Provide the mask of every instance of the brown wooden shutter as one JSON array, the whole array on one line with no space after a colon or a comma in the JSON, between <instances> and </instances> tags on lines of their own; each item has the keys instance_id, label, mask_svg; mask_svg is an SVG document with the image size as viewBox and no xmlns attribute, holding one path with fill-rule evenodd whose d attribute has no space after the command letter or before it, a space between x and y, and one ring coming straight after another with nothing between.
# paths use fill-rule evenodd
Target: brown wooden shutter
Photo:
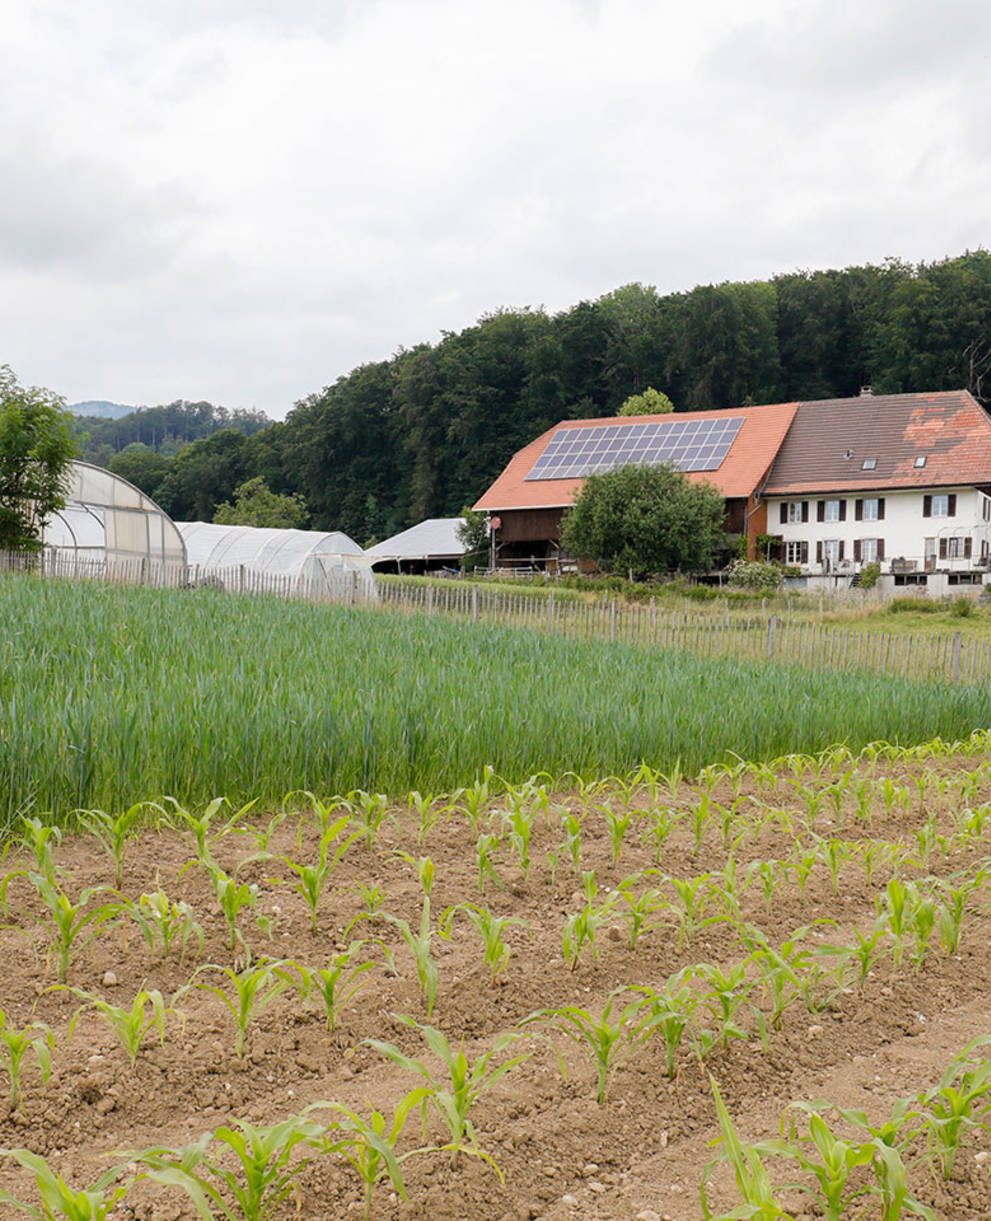
<instances>
[{"instance_id":1,"label":"brown wooden shutter","mask_svg":"<svg viewBox=\"0 0 991 1221\"><path fill-rule=\"evenodd\" d=\"M947 559L947 539L943 537L939 539L939 559Z\"/></svg>"},{"instance_id":2,"label":"brown wooden shutter","mask_svg":"<svg viewBox=\"0 0 991 1221\"><path fill-rule=\"evenodd\" d=\"M847 503L845 499L841 499L839 502L839 521L844 522L847 516Z\"/></svg>"},{"instance_id":3,"label":"brown wooden shutter","mask_svg":"<svg viewBox=\"0 0 991 1221\"><path fill-rule=\"evenodd\" d=\"M802 523L807 523L809 520L809 501L802 501L801 517Z\"/></svg>"},{"instance_id":4,"label":"brown wooden shutter","mask_svg":"<svg viewBox=\"0 0 991 1221\"><path fill-rule=\"evenodd\" d=\"M948 516L955 516L956 508L956 494L950 493L948 496Z\"/></svg>"},{"instance_id":5,"label":"brown wooden shutter","mask_svg":"<svg viewBox=\"0 0 991 1221\"><path fill-rule=\"evenodd\" d=\"M809 549L808 541L801 541L800 561L803 565L808 563Z\"/></svg>"},{"instance_id":6,"label":"brown wooden shutter","mask_svg":"<svg viewBox=\"0 0 991 1221\"><path fill-rule=\"evenodd\" d=\"M885 558L884 549L884 539L880 537L877 541L877 556L878 560L882 560Z\"/></svg>"},{"instance_id":7,"label":"brown wooden shutter","mask_svg":"<svg viewBox=\"0 0 991 1221\"><path fill-rule=\"evenodd\" d=\"M822 540L818 540L816 544L816 562L821 564L823 561L823 545Z\"/></svg>"},{"instance_id":8,"label":"brown wooden shutter","mask_svg":"<svg viewBox=\"0 0 991 1221\"><path fill-rule=\"evenodd\" d=\"M972 537L966 536L964 543L964 558L970 559L972 556Z\"/></svg>"},{"instance_id":9,"label":"brown wooden shutter","mask_svg":"<svg viewBox=\"0 0 991 1221\"><path fill-rule=\"evenodd\" d=\"M932 517L932 496L928 494L923 496L923 517Z\"/></svg>"},{"instance_id":10,"label":"brown wooden shutter","mask_svg":"<svg viewBox=\"0 0 991 1221\"><path fill-rule=\"evenodd\" d=\"M780 524L787 524L787 502L782 501L780 505L780 515L779 520Z\"/></svg>"},{"instance_id":11,"label":"brown wooden shutter","mask_svg":"<svg viewBox=\"0 0 991 1221\"><path fill-rule=\"evenodd\" d=\"M859 498L855 500L855 521L863 521L863 499Z\"/></svg>"},{"instance_id":12,"label":"brown wooden shutter","mask_svg":"<svg viewBox=\"0 0 991 1221\"><path fill-rule=\"evenodd\" d=\"M844 548L845 550L844 540L839 540L838 553L838 561L842 561L844 558Z\"/></svg>"},{"instance_id":13,"label":"brown wooden shutter","mask_svg":"<svg viewBox=\"0 0 991 1221\"><path fill-rule=\"evenodd\" d=\"M853 557L855 562L860 562L862 553L861 539L855 539L853 545Z\"/></svg>"},{"instance_id":14,"label":"brown wooden shutter","mask_svg":"<svg viewBox=\"0 0 991 1221\"><path fill-rule=\"evenodd\" d=\"M825 501L820 499L817 503L817 521L822 522L825 520Z\"/></svg>"},{"instance_id":15,"label":"brown wooden shutter","mask_svg":"<svg viewBox=\"0 0 991 1221\"><path fill-rule=\"evenodd\" d=\"M885 498L878 498L878 520L885 520Z\"/></svg>"}]
</instances>

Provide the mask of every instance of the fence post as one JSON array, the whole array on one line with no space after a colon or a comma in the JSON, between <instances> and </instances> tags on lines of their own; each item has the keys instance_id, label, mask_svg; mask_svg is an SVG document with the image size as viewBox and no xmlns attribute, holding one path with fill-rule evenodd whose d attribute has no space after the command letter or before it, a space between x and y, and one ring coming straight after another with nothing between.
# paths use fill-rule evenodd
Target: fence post
<instances>
[{"instance_id":1,"label":"fence post","mask_svg":"<svg viewBox=\"0 0 991 1221\"><path fill-rule=\"evenodd\" d=\"M960 681L963 639L963 633L958 631L953 634L951 645L950 677L953 682Z\"/></svg>"},{"instance_id":2,"label":"fence post","mask_svg":"<svg viewBox=\"0 0 991 1221\"><path fill-rule=\"evenodd\" d=\"M610 601L609 608L610 641L615 642L617 634L617 599L614 596Z\"/></svg>"},{"instance_id":3,"label":"fence post","mask_svg":"<svg viewBox=\"0 0 991 1221\"><path fill-rule=\"evenodd\" d=\"M432 585L428 585L426 590L425 607L426 613L431 614L433 613L434 603L434 588Z\"/></svg>"},{"instance_id":4,"label":"fence post","mask_svg":"<svg viewBox=\"0 0 991 1221\"><path fill-rule=\"evenodd\" d=\"M471 589L471 615L472 621L477 622L479 618L478 585L473 583Z\"/></svg>"},{"instance_id":5,"label":"fence post","mask_svg":"<svg viewBox=\"0 0 991 1221\"><path fill-rule=\"evenodd\" d=\"M554 604L553 593L547 597L545 609L546 629L551 632L554 627L554 615L555 609Z\"/></svg>"},{"instance_id":6,"label":"fence post","mask_svg":"<svg viewBox=\"0 0 991 1221\"><path fill-rule=\"evenodd\" d=\"M776 614L772 613L767 620L766 647L766 656L769 658L774 658L776 653L776 642L778 621Z\"/></svg>"}]
</instances>

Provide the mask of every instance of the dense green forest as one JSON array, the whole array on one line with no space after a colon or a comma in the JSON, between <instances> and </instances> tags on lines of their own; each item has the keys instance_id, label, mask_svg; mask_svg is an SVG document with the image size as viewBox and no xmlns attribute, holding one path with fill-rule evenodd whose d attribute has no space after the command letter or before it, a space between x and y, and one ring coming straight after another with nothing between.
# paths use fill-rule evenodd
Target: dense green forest
<instances>
[{"instance_id":1,"label":"dense green forest","mask_svg":"<svg viewBox=\"0 0 991 1221\"><path fill-rule=\"evenodd\" d=\"M118 420L80 420L80 431L88 434L84 456L106 463L147 490L178 520L208 519L243 481L260 475L274 492L303 496L314 528L343 530L363 544L431 516L452 516L482 493L515 451L561 419L615 414L628 396L650 385L667 394L680 411L853 395L868 383L879 393L966 388L991 407L991 253L981 250L935 263L912 265L892 258L879 265L783 274L765 282L725 283L662 296L653 287L631 284L553 315L540 309L496 310L475 325L358 368L295 405L284 422L265 425L265 416L187 403L188 420L172 407L146 409Z\"/></svg>"}]
</instances>

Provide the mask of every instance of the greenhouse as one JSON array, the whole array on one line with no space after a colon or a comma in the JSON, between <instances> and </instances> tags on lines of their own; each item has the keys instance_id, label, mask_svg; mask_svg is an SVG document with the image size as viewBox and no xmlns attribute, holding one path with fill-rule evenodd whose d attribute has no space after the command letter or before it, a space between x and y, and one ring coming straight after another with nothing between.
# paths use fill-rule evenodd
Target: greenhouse
<instances>
[{"instance_id":1,"label":"greenhouse","mask_svg":"<svg viewBox=\"0 0 991 1221\"><path fill-rule=\"evenodd\" d=\"M356 543L344 533L224 525L200 522L176 522L186 548L190 584L221 584L224 588L293 594L309 597L369 601L376 601L376 588L370 562Z\"/></svg>"},{"instance_id":2,"label":"greenhouse","mask_svg":"<svg viewBox=\"0 0 991 1221\"><path fill-rule=\"evenodd\" d=\"M126 480L108 471L85 462L76 461L71 464L64 508L54 515L45 528L43 538L49 562L61 569L76 568L82 573L98 566L109 574L124 575L133 571L150 575L153 568L168 580L170 576L178 578L186 564L186 549L181 535L172 521L151 499Z\"/></svg>"}]
</instances>

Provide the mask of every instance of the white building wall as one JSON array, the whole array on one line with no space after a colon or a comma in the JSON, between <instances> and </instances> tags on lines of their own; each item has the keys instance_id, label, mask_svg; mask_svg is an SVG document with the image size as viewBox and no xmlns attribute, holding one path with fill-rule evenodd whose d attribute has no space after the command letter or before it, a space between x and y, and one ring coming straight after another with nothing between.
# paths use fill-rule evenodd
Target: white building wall
<instances>
[{"instance_id":1,"label":"white building wall","mask_svg":"<svg viewBox=\"0 0 991 1221\"><path fill-rule=\"evenodd\" d=\"M903 491L883 491L838 495L768 498L767 534L780 537L784 543L782 558L786 563L796 563L805 574L854 574L870 559L870 540L883 540L882 573L923 572L964 573L987 571L991 539L991 499L973 487ZM884 500L883 519L856 520L856 501ZM924 496L944 497L954 494L953 515L935 515L942 504L934 499L932 516L924 516ZM818 502L844 502L843 520L818 520ZM803 501L808 505L808 521L781 521L781 504L801 505ZM807 544L807 558L801 563L795 556L801 543ZM855 541L861 541L861 560L856 559ZM968 539L970 554L966 555Z\"/></svg>"}]
</instances>

